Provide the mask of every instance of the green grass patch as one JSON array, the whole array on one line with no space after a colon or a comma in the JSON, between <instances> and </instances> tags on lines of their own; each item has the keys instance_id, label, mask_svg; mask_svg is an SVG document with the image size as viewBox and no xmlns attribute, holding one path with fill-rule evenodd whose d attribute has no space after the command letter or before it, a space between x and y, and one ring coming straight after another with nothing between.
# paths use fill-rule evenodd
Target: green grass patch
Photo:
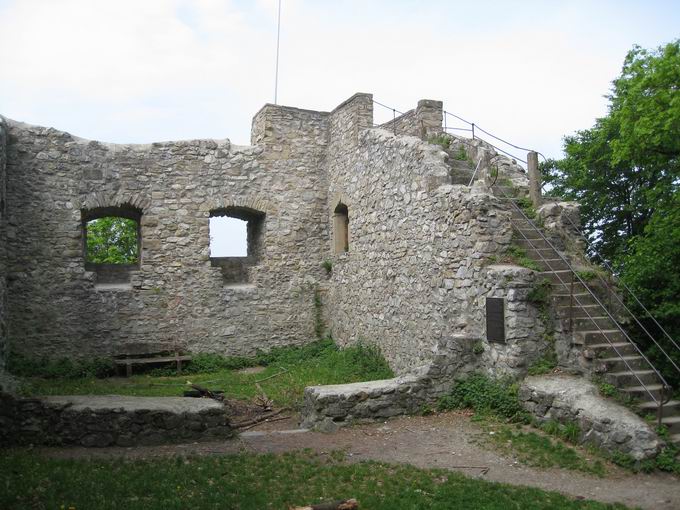
<instances>
[{"instance_id":1,"label":"green grass patch","mask_svg":"<svg viewBox=\"0 0 680 510\"><path fill-rule=\"evenodd\" d=\"M524 213L529 219L534 220L537 218L537 212L530 198L526 197L520 197L515 200L516 204L522 209Z\"/></svg>"},{"instance_id":2,"label":"green grass patch","mask_svg":"<svg viewBox=\"0 0 680 510\"><path fill-rule=\"evenodd\" d=\"M579 471L598 476L604 476L606 472L604 463L599 458L588 458L581 452L564 443L561 439L552 438L534 431L513 430L510 426L502 425L489 432L487 436L492 443L501 450L514 456L522 463L530 466L544 468L558 467L560 468ZM574 431L562 427L557 430L564 430L563 434L574 434Z\"/></svg>"},{"instance_id":3,"label":"green grass patch","mask_svg":"<svg viewBox=\"0 0 680 510\"><path fill-rule=\"evenodd\" d=\"M537 262L529 258L525 249L516 245L512 244L507 249L503 255L502 261L512 263L536 271L541 271L541 268Z\"/></svg>"},{"instance_id":4,"label":"green grass patch","mask_svg":"<svg viewBox=\"0 0 680 510\"><path fill-rule=\"evenodd\" d=\"M95 395L110 394L140 396L182 396L188 381L215 389L224 390L227 398L248 399L258 395L254 382L275 375L279 375L260 383L267 394L277 405L296 406L300 401L305 387L313 385L337 384L388 378L393 377L393 373L376 347L361 344L340 350L331 339L325 339L302 346L275 348L254 358L225 358L214 355L197 355L195 360L187 366L187 373L177 377L171 369L161 369L154 372L125 378L110 378L104 379L93 377L47 379L34 377L25 380L21 392L26 395L59 395L82 394ZM263 372L252 374L239 372L235 369L256 365L267 366Z\"/></svg>"},{"instance_id":5,"label":"green grass patch","mask_svg":"<svg viewBox=\"0 0 680 510\"><path fill-rule=\"evenodd\" d=\"M279 509L355 497L362 509L384 510L472 508L505 510L509 508L536 509L626 509L622 504L611 505L585 500L574 500L558 493L467 478L461 474L438 469L425 470L406 465L395 465L374 462L346 463L343 454L324 455L302 452L273 455L242 454L221 456L155 459L142 461L110 460L67 460L43 458L33 454L12 452L0 458L0 507L9 510L31 508L159 510L220 508L229 509Z\"/></svg>"},{"instance_id":6,"label":"green grass patch","mask_svg":"<svg viewBox=\"0 0 680 510\"><path fill-rule=\"evenodd\" d=\"M446 134L442 133L428 138L428 143L438 145L445 149L449 149L452 140L450 136Z\"/></svg>"}]
</instances>

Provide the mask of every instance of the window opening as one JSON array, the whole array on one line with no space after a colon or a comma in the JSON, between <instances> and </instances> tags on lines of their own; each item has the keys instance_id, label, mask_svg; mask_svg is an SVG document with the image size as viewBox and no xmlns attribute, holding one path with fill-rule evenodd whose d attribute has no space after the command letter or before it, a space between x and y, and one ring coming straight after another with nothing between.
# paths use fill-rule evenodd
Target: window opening
<instances>
[{"instance_id":1,"label":"window opening","mask_svg":"<svg viewBox=\"0 0 680 510\"><path fill-rule=\"evenodd\" d=\"M250 270L259 261L262 251L262 238L265 213L249 208L233 207L228 208L211 211L209 227L210 237L210 255L211 265L215 267L221 267L225 283L241 284L250 282Z\"/></svg>"},{"instance_id":2,"label":"window opening","mask_svg":"<svg viewBox=\"0 0 680 510\"><path fill-rule=\"evenodd\" d=\"M227 216L216 216L210 218L209 228L210 232L210 257L245 257L248 255L247 230L247 221Z\"/></svg>"},{"instance_id":3,"label":"window opening","mask_svg":"<svg viewBox=\"0 0 680 510\"><path fill-rule=\"evenodd\" d=\"M96 284L129 284L131 272L139 267L141 255L141 232L140 227L141 211L132 207L108 207L82 211L83 243L85 269L96 273Z\"/></svg>"},{"instance_id":4,"label":"window opening","mask_svg":"<svg viewBox=\"0 0 680 510\"><path fill-rule=\"evenodd\" d=\"M334 211L334 249L335 253L349 252L349 218L348 209L346 205L340 202Z\"/></svg>"}]
</instances>

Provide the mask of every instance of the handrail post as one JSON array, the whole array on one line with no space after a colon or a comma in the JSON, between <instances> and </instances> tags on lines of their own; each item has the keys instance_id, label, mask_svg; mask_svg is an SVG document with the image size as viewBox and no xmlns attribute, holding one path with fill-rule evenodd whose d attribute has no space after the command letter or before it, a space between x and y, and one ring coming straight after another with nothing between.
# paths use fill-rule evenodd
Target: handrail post
<instances>
[{"instance_id":1,"label":"handrail post","mask_svg":"<svg viewBox=\"0 0 680 510\"><path fill-rule=\"evenodd\" d=\"M393 110L393 130L395 137L396 135L396 111L395 109L391 109Z\"/></svg>"},{"instance_id":2,"label":"handrail post","mask_svg":"<svg viewBox=\"0 0 680 510\"><path fill-rule=\"evenodd\" d=\"M473 123L471 123L472 133L472 138L474 141L475 137L475 124Z\"/></svg>"},{"instance_id":3,"label":"handrail post","mask_svg":"<svg viewBox=\"0 0 680 510\"><path fill-rule=\"evenodd\" d=\"M570 294L569 317L569 331L573 333L573 318L574 302L573 304L574 296L574 276L573 272L570 272L571 281L570 284Z\"/></svg>"},{"instance_id":4,"label":"handrail post","mask_svg":"<svg viewBox=\"0 0 680 510\"><path fill-rule=\"evenodd\" d=\"M538 165L538 154L534 151L527 152L527 170L529 182L529 194L534 207L538 208L542 204L541 187L541 177Z\"/></svg>"},{"instance_id":5,"label":"handrail post","mask_svg":"<svg viewBox=\"0 0 680 510\"><path fill-rule=\"evenodd\" d=\"M663 415L664 395L666 389L665 384L661 383L661 392L660 397L657 408L657 428L661 427L662 423Z\"/></svg>"}]
</instances>

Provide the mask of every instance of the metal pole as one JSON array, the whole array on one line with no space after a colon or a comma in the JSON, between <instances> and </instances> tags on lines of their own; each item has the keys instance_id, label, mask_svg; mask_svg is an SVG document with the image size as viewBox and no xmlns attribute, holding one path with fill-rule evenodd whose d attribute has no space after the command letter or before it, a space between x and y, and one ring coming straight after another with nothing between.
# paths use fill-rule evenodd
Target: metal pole
<instances>
[{"instance_id":1,"label":"metal pole","mask_svg":"<svg viewBox=\"0 0 680 510\"><path fill-rule=\"evenodd\" d=\"M472 139L475 139L475 124L473 123L471 124L472 130Z\"/></svg>"},{"instance_id":2,"label":"metal pole","mask_svg":"<svg viewBox=\"0 0 680 510\"><path fill-rule=\"evenodd\" d=\"M397 110L393 109L393 131L396 136L396 111Z\"/></svg>"},{"instance_id":3,"label":"metal pole","mask_svg":"<svg viewBox=\"0 0 680 510\"><path fill-rule=\"evenodd\" d=\"M279 104L277 103L278 91L278 81L279 59L280 36L281 4L281 0L279 0L278 5L278 10L277 33L276 57L275 80L274 104Z\"/></svg>"}]
</instances>

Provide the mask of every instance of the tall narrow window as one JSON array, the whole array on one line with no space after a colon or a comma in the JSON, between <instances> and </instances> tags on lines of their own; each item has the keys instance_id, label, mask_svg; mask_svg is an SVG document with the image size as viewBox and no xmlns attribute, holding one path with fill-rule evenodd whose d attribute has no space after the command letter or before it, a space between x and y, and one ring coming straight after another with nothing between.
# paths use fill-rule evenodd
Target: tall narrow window
<instances>
[{"instance_id":1,"label":"tall narrow window","mask_svg":"<svg viewBox=\"0 0 680 510\"><path fill-rule=\"evenodd\" d=\"M139 267L141 250L140 222L141 212L135 208L117 207L111 207L82 211L82 217L84 236L84 256L86 269L97 273L97 284L122 283L129 283L129 272Z\"/></svg>"},{"instance_id":2,"label":"tall narrow window","mask_svg":"<svg viewBox=\"0 0 680 510\"><path fill-rule=\"evenodd\" d=\"M349 218L348 209L346 205L340 202L334 211L334 249L335 253L349 252Z\"/></svg>"},{"instance_id":3,"label":"tall narrow window","mask_svg":"<svg viewBox=\"0 0 680 510\"><path fill-rule=\"evenodd\" d=\"M225 283L248 283L250 279L249 268L257 263L262 253L262 237L264 221L264 213L252 209L239 207L230 207L211 211L209 228L210 234L210 255L211 265L221 267Z\"/></svg>"}]
</instances>

